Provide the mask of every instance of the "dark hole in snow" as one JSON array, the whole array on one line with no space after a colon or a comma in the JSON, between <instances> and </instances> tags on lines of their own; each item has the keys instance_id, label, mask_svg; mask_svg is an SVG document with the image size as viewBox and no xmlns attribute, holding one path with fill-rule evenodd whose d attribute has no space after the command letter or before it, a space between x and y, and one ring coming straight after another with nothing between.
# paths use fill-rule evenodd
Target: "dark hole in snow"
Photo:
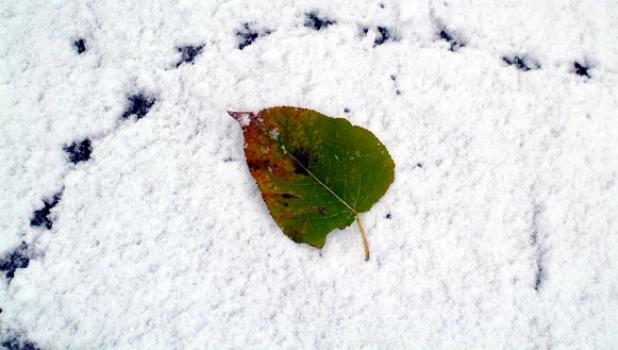
<instances>
[{"instance_id":1,"label":"dark hole in snow","mask_svg":"<svg viewBox=\"0 0 618 350\"><path fill-rule=\"evenodd\" d=\"M396 76L394 75L392 75L390 76L391 80L395 81L396 80Z\"/></svg>"},{"instance_id":2,"label":"dark hole in snow","mask_svg":"<svg viewBox=\"0 0 618 350\"><path fill-rule=\"evenodd\" d=\"M78 54L81 54L85 52L86 51L85 40L81 38L75 41L74 42L74 46L76 47Z\"/></svg>"},{"instance_id":3,"label":"dark hole in snow","mask_svg":"<svg viewBox=\"0 0 618 350\"><path fill-rule=\"evenodd\" d=\"M389 213L386 215L386 219L391 219L391 213Z\"/></svg>"},{"instance_id":4,"label":"dark hole in snow","mask_svg":"<svg viewBox=\"0 0 618 350\"><path fill-rule=\"evenodd\" d=\"M449 42L451 42L453 40L452 38L446 31L442 30L441 31L439 34L441 39L445 40Z\"/></svg>"},{"instance_id":5,"label":"dark hole in snow","mask_svg":"<svg viewBox=\"0 0 618 350\"><path fill-rule=\"evenodd\" d=\"M122 117L126 119L130 117L131 115L135 115L137 119L140 119L146 115L149 111L149 110L154 104L156 100L155 98L147 97L140 93L129 97L128 99L130 104L127 110L123 113Z\"/></svg>"},{"instance_id":6,"label":"dark hole in snow","mask_svg":"<svg viewBox=\"0 0 618 350\"><path fill-rule=\"evenodd\" d=\"M536 274L535 289L538 292L542 283L543 275L543 270L541 266L539 266Z\"/></svg>"},{"instance_id":7,"label":"dark hole in snow","mask_svg":"<svg viewBox=\"0 0 618 350\"><path fill-rule=\"evenodd\" d=\"M379 6L383 9L385 8L385 5L382 3L381 2Z\"/></svg>"},{"instance_id":8,"label":"dark hole in snow","mask_svg":"<svg viewBox=\"0 0 618 350\"><path fill-rule=\"evenodd\" d=\"M29 263L28 250L28 246L24 241L15 250L4 257L0 258L0 271L6 271L6 278L12 279L17 268L24 268L28 267Z\"/></svg>"},{"instance_id":9,"label":"dark hole in snow","mask_svg":"<svg viewBox=\"0 0 618 350\"><path fill-rule=\"evenodd\" d=\"M367 27L363 27L362 26L361 31L363 35L367 35L369 30L369 28Z\"/></svg>"},{"instance_id":10,"label":"dark hole in snow","mask_svg":"<svg viewBox=\"0 0 618 350\"><path fill-rule=\"evenodd\" d=\"M583 65L577 62L574 62L574 65L575 73L581 76L586 76L584 77L590 78L590 76L588 72L588 69L591 67Z\"/></svg>"},{"instance_id":11,"label":"dark hole in snow","mask_svg":"<svg viewBox=\"0 0 618 350\"><path fill-rule=\"evenodd\" d=\"M69 157L69 161L76 164L76 163L83 162L89 160L92 151L91 142L88 138L78 143L75 142L68 146L65 146L64 149L67 153Z\"/></svg>"},{"instance_id":12,"label":"dark hole in snow","mask_svg":"<svg viewBox=\"0 0 618 350\"><path fill-rule=\"evenodd\" d=\"M181 64L186 63L192 63L194 60L196 56L197 56L202 52L204 45L202 44L203 45L195 46L188 46L178 47L177 49L181 54L182 55L180 60L176 65L178 68Z\"/></svg>"},{"instance_id":13,"label":"dark hole in snow","mask_svg":"<svg viewBox=\"0 0 618 350\"><path fill-rule=\"evenodd\" d=\"M61 198L62 193L61 192L54 195L53 200L50 202L44 200L44 207L41 209L35 211L29 225L33 226L31 227L45 226L45 228L50 229L52 228L53 224L50 217L49 217L51 209L57 205Z\"/></svg>"},{"instance_id":14,"label":"dark hole in snow","mask_svg":"<svg viewBox=\"0 0 618 350\"><path fill-rule=\"evenodd\" d=\"M525 57L514 56L511 58L504 56L503 61L509 65L513 65L518 69L524 71L535 70L540 68L540 65L536 62L532 60Z\"/></svg>"},{"instance_id":15,"label":"dark hole in snow","mask_svg":"<svg viewBox=\"0 0 618 350\"><path fill-rule=\"evenodd\" d=\"M396 95L401 95L401 91L400 90L396 90Z\"/></svg>"},{"instance_id":16,"label":"dark hole in snow","mask_svg":"<svg viewBox=\"0 0 618 350\"><path fill-rule=\"evenodd\" d=\"M417 163L417 167L422 168L423 166L423 164L421 163Z\"/></svg>"},{"instance_id":17,"label":"dark hole in snow","mask_svg":"<svg viewBox=\"0 0 618 350\"><path fill-rule=\"evenodd\" d=\"M313 12L309 12L311 13L305 13L306 19L304 26L307 27L311 28L315 30L320 30L336 23L336 21L328 20L330 19L322 18L318 17L317 13Z\"/></svg>"},{"instance_id":18,"label":"dark hole in snow","mask_svg":"<svg viewBox=\"0 0 618 350\"><path fill-rule=\"evenodd\" d=\"M450 46L449 50L453 52L459 49L460 48L465 46L465 44L457 40L449 33L444 29L442 29L439 34L440 38L446 41L450 44Z\"/></svg>"},{"instance_id":19,"label":"dark hole in snow","mask_svg":"<svg viewBox=\"0 0 618 350\"><path fill-rule=\"evenodd\" d=\"M252 44L261 34L251 29L248 23L244 23L243 28L236 32L236 36L242 39L238 45L238 49L242 50L246 47ZM270 32L266 32L264 35L270 34Z\"/></svg>"},{"instance_id":20,"label":"dark hole in snow","mask_svg":"<svg viewBox=\"0 0 618 350\"><path fill-rule=\"evenodd\" d=\"M40 348L30 341L24 340L19 337L13 336L8 339L3 341L0 344L4 349L11 350L40 350Z\"/></svg>"},{"instance_id":21,"label":"dark hole in snow","mask_svg":"<svg viewBox=\"0 0 618 350\"><path fill-rule=\"evenodd\" d=\"M378 33L379 35L375 37L374 43L374 47L377 46L381 45L390 38L390 34L388 29L384 27L377 27Z\"/></svg>"},{"instance_id":22,"label":"dark hole in snow","mask_svg":"<svg viewBox=\"0 0 618 350\"><path fill-rule=\"evenodd\" d=\"M350 111L350 109L348 108L344 108L344 113L349 113Z\"/></svg>"}]
</instances>

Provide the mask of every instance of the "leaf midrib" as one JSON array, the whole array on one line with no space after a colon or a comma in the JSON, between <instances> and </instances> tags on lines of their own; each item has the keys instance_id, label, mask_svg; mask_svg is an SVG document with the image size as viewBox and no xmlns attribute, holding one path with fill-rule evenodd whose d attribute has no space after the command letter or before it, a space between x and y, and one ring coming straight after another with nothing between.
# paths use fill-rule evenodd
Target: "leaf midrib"
<instances>
[{"instance_id":1,"label":"leaf midrib","mask_svg":"<svg viewBox=\"0 0 618 350\"><path fill-rule=\"evenodd\" d=\"M325 184L306 167L290 153L287 151L283 145L280 145L284 153L294 160L297 164L301 167L317 182L324 188L328 191L340 202L344 205L356 216L358 216L358 212L353 208L343 199L338 195L329 187Z\"/></svg>"}]
</instances>

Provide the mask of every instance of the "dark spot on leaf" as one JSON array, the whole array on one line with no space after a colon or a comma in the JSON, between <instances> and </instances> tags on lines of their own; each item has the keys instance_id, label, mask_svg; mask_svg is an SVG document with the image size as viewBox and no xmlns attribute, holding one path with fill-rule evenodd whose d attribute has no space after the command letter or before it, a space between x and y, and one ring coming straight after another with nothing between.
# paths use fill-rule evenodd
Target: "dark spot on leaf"
<instances>
[{"instance_id":1,"label":"dark spot on leaf","mask_svg":"<svg viewBox=\"0 0 618 350\"><path fill-rule=\"evenodd\" d=\"M247 163L250 170L259 170L261 168L259 164L257 162L250 160L248 160Z\"/></svg>"},{"instance_id":2,"label":"dark spot on leaf","mask_svg":"<svg viewBox=\"0 0 618 350\"><path fill-rule=\"evenodd\" d=\"M203 45L195 46L188 46L178 47L177 49L181 54L182 55L180 60L176 65L178 68L181 64L186 63L192 63L194 60L196 56L197 56L202 52L204 45L202 44Z\"/></svg>"},{"instance_id":3,"label":"dark spot on leaf","mask_svg":"<svg viewBox=\"0 0 618 350\"><path fill-rule=\"evenodd\" d=\"M137 119L140 119L146 115L154 104L157 99L150 97L146 96L141 93L128 97L130 104L126 111L123 113L122 117L126 119L130 117L131 115L135 115Z\"/></svg>"},{"instance_id":4,"label":"dark spot on leaf","mask_svg":"<svg viewBox=\"0 0 618 350\"><path fill-rule=\"evenodd\" d=\"M52 229L53 223L49 217L51 209L57 205L61 198L62 192L55 194L52 201L44 201L44 207L41 209L35 211L31 220L29 224L33 227L42 226L44 225L47 229Z\"/></svg>"},{"instance_id":5,"label":"dark spot on leaf","mask_svg":"<svg viewBox=\"0 0 618 350\"><path fill-rule=\"evenodd\" d=\"M310 154L307 150L303 149L299 149L292 153L292 155L295 159L296 160L294 164L295 168L295 173L297 174L308 175L307 169L309 168L310 162Z\"/></svg>"},{"instance_id":6,"label":"dark spot on leaf","mask_svg":"<svg viewBox=\"0 0 618 350\"><path fill-rule=\"evenodd\" d=\"M442 29L439 34L439 37L444 40L448 42L449 42L450 46L449 50L453 52L458 50L460 48L465 46L465 44L456 39L449 33L444 29Z\"/></svg>"},{"instance_id":7,"label":"dark spot on leaf","mask_svg":"<svg viewBox=\"0 0 618 350\"><path fill-rule=\"evenodd\" d=\"M386 219L391 219L391 215L389 212L386 216Z\"/></svg>"},{"instance_id":8,"label":"dark spot on leaf","mask_svg":"<svg viewBox=\"0 0 618 350\"><path fill-rule=\"evenodd\" d=\"M291 199L298 199L299 197L295 195L287 193L286 193L282 194L283 199L284 198Z\"/></svg>"},{"instance_id":9,"label":"dark spot on leaf","mask_svg":"<svg viewBox=\"0 0 618 350\"><path fill-rule=\"evenodd\" d=\"M590 76L588 72L589 66L583 65L577 62L574 62L574 65L575 73L581 76L586 76L584 77L590 78Z\"/></svg>"},{"instance_id":10,"label":"dark spot on leaf","mask_svg":"<svg viewBox=\"0 0 618 350\"><path fill-rule=\"evenodd\" d=\"M0 345L7 350L41 350L35 344L29 341L23 339L19 336L13 336L1 342Z\"/></svg>"},{"instance_id":11,"label":"dark spot on leaf","mask_svg":"<svg viewBox=\"0 0 618 350\"><path fill-rule=\"evenodd\" d=\"M305 13L306 19L304 26L307 27L311 28L315 30L320 30L336 23L336 21L328 20L330 19L322 18L318 17L317 13L315 12Z\"/></svg>"},{"instance_id":12,"label":"dark spot on leaf","mask_svg":"<svg viewBox=\"0 0 618 350\"><path fill-rule=\"evenodd\" d=\"M28 250L28 245L23 241L20 246L6 256L0 258L0 271L6 271L6 278L12 279L17 268L24 268L28 267L29 263Z\"/></svg>"},{"instance_id":13,"label":"dark spot on leaf","mask_svg":"<svg viewBox=\"0 0 618 350\"><path fill-rule=\"evenodd\" d=\"M76 47L78 54L81 54L85 52L86 51L85 40L81 38L75 41L74 42L74 46Z\"/></svg>"},{"instance_id":14,"label":"dark spot on leaf","mask_svg":"<svg viewBox=\"0 0 618 350\"><path fill-rule=\"evenodd\" d=\"M378 33L379 34L374 41L374 47L381 45L390 38L390 34L388 29L384 27L377 27Z\"/></svg>"},{"instance_id":15,"label":"dark spot on leaf","mask_svg":"<svg viewBox=\"0 0 618 350\"><path fill-rule=\"evenodd\" d=\"M302 242L302 238L301 234L298 229L294 229L291 234L290 237L293 241L298 243Z\"/></svg>"},{"instance_id":16,"label":"dark spot on leaf","mask_svg":"<svg viewBox=\"0 0 618 350\"><path fill-rule=\"evenodd\" d=\"M518 69L522 71L528 71L532 69L539 69L540 65L536 62L528 58L524 57L514 56L511 58L504 56L503 61L509 65L513 65Z\"/></svg>"},{"instance_id":17,"label":"dark spot on leaf","mask_svg":"<svg viewBox=\"0 0 618 350\"><path fill-rule=\"evenodd\" d=\"M326 208L324 207L318 207L317 210L320 215L323 216L325 215L325 212Z\"/></svg>"},{"instance_id":18,"label":"dark spot on leaf","mask_svg":"<svg viewBox=\"0 0 618 350\"><path fill-rule=\"evenodd\" d=\"M76 164L76 163L83 162L89 160L92 149L90 139L86 139L78 143L75 142L68 146L65 146L64 149L67 153L69 157L69 161Z\"/></svg>"}]
</instances>

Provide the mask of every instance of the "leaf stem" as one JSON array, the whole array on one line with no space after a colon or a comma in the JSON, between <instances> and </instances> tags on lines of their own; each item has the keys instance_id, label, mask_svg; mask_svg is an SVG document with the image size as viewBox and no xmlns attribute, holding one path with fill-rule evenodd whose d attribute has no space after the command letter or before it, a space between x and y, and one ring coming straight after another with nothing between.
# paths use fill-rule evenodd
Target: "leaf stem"
<instances>
[{"instance_id":1,"label":"leaf stem","mask_svg":"<svg viewBox=\"0 0 618 350\"><path fill-rule=\"evenodd\" d=\"M366 234L363 226L360 217L357 212L355 212L356 220L358 224L362 237L365 253L365 261L368 261L370 256Z\"/></svg>"}]
</instances>

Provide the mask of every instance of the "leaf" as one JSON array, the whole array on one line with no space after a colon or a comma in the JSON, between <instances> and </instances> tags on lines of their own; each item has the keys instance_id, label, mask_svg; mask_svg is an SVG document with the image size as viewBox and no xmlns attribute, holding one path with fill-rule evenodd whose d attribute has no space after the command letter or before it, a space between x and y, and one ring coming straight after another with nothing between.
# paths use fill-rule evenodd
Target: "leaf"
<instances>
[{"instance_id":1,"label":"leaf","mask_svg":"<svg viewBox=\"0 0 618 350\"><path fill-rule=\"evenodd\" d=\"M366 260L369 260L369 251L365 232L358 213L367 212L384 194L394 179L394 163L386 148L370 131L352 124L345 119L328 117L312 110L292 107L274 107L263 110L256 114L249 112L227 112L241 124L245 140L245 155L250 172L257 182L271 215L286 235L297 243L305 243L318 248L324 247L327 234L336 228L342 229L348 226L356 219L363 239Z\"/></svg>"}]
</instances>

